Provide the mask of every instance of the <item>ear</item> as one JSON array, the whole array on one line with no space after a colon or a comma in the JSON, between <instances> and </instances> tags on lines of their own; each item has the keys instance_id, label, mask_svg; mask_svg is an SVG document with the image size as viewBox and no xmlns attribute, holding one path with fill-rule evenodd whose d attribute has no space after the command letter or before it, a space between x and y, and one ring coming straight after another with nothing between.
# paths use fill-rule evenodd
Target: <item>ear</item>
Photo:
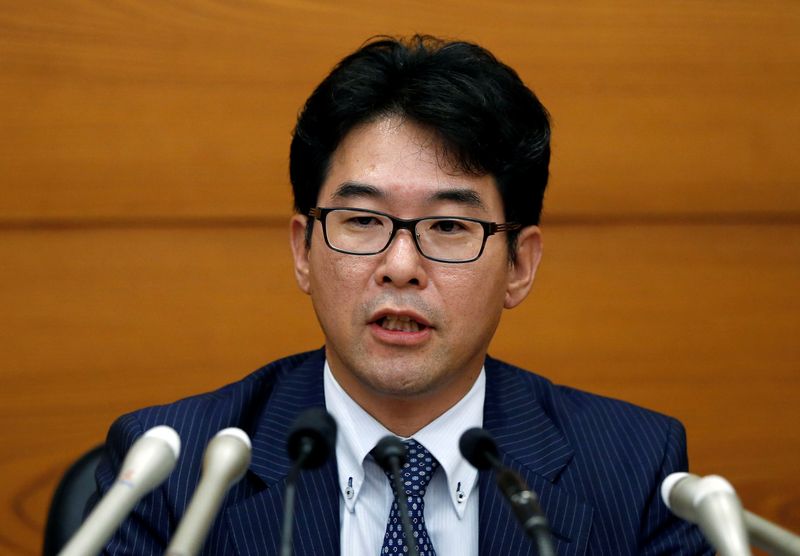
<instances>
[{"instance_id":1,"label":"ear","mask_svg":"<svg viewBox=\"0 0 800 556\"><path fill-rule=\"evenodd\" d=\"M300 215L294 215L290 221L290 243L293 255L295 278L300 289L307 294L311 294L310 277L309 254L309 249L306 245L306 225L313 225L313 221L309 222L308 217Z\"/></svg>"},{"instance_id":2,"label":"ear","mask_svg":"<svg viewBox=\"0 0 800 556\"><path fill-rule=\"evenodd\" d=\"M536 226L529 226L522 229L517 238L516 251L516 260L510 267L504 307L508 309L514 308L526 298L532 287L542 253L542 241L540 229Z\"/></svg>"}]
</instances>

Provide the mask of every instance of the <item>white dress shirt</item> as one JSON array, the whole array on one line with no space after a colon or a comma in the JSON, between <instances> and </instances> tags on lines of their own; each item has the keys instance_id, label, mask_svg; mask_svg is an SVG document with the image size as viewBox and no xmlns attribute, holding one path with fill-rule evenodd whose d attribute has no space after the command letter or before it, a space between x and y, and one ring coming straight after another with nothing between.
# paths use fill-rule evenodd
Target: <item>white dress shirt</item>
<instances>
[{"instance_id":1,"label":"white dress shirt","mask_svg":"<svg viewBox=\"0 0 800 556\"><path fill-rule=\"evenodd\" d=\"M342 556L379 556L393 497L392 489L384 472L369 453L382 437L392 433L359 406L342 388L334 378L326 360L324 374L324 392L327 409L336 420L338 427L336 450L340 488L340 543ZM439 461L441 468L434 473L425 495L425 522L437 556L478 556L478 472L461 456L458 444L461 434L469 428L482 426L485 391L485 369L481 369L479 376L470 390L459 402L434 421L412 436Z\"/></svg>"}]
</instances>

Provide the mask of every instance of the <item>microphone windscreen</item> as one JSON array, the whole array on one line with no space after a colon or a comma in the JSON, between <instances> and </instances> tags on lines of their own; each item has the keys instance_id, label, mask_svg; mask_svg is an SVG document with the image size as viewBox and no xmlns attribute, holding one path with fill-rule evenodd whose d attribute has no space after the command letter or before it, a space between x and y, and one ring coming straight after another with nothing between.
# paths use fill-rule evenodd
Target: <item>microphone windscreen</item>
<instances>
[{"instance_id":1,"label":"microphone windscreen","mask_svg":"<svg viewBox=\"0 0 800 556\"><path fill-rule=\"evenodd\" d=\"M157 438L163 441L168 445L172 452L176 461L180 454L181 443L180 438L176 431L170 427L165 425L161 425L150 428L144 433L143 437L148 438L152 437Z\"/></svg>"},{"instance_id":2,"label":"microphone windscreen","mask_svg":"<svg viewBox=\"0 0 800 556\"><path fill-rule=\"evenodd\" d=\"M248 435L241 428L230 427L220 430L207 445L203 460L203 474L214 474L218 480L222 480L228 487L242 479L251 462L252 443Z\"/></svg>"},{"instance_id":3,"label":"microphone windscreen","mask_svg":"<svg viewBox=\"0 0 800 556\"><path fill-rule=\"evenodd\" d=\"M460 450L464 458L472 465L480 470L486 470L495 466L499 461L499 455L497 447L491 435L486 430L476 427L468 430L461 436L459 444Z\"/></svg>"},{"instance_id":4,"label":"microphone windscreen","mask_svg":"<svg viewBox=\"0 0 800 556\"><path fill-rule=\"evenodd\" d=\"M312 408L300 414L290 430L287 442L287 450L292 461L296 462L304 449L308 451L302 466L305 470L320 467L328 458L335 447L336 435L336 424L332 416L324 408Z\"/></svg>"},{"instance_id":5,"label":"microphone windscreen","mask_svg":"<svg viewBox=\"0 0 800 556\"><path fill-rule=\"evenodd\" d=\"M674 472L666 477L662 483L660 491L662 500L667 507L674 512L675 510L672 498L674 489L678 483L688 478L690 481L695 482L699 480L699 477L685 472Z\"/></svg>"},{"instance_id":6,"label":"microphone windscreen","mask_svg":"<svg viewBox=\"0 0 800 556\"><path fill-rule=\"evenodd\" d=\"M406 446L399 438L393 435L387 435L378 442L371 452L377 463L385 470L391 471L391 460L396 457L400 468L405 463L406 453Z\"/></svg>"}]
</instances>

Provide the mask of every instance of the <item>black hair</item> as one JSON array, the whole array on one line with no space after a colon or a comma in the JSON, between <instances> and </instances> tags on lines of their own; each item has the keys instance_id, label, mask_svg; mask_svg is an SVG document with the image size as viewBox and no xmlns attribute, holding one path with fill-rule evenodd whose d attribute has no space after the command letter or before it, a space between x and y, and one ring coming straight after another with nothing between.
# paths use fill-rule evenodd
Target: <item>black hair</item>
<instances>
[{"instance_id":1,"label":"black hair","mask_svg":"<svg viewBox=\"0 0 800 556\"><path fill-rule=\"evenodd\" d=\"M313 92L298 117L290 149L290 177L293 189L295 210L304 216L316 205L319 192L328 172L331 156L348 132L358 125L396 114L433 131L442 143L448 161L466 174L494 176L503 202L506 222L519 222L523 226L539 224L550 159L550 127L548 112L514 70L498 60L487 50L475 44L461 41L452 42L425 35L416 35L407 39L376 37L340 62ZM509 232L510 255L513 261L516 234ZM308 226L307 240L313 226Z\"/></svg>"}]
</instances>

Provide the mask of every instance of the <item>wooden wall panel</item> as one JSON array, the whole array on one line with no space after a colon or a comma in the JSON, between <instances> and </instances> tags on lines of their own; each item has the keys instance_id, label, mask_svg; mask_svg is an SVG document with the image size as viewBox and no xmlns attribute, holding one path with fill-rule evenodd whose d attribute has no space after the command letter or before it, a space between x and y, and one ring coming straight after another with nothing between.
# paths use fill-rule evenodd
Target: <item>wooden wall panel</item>
<instances>
[{"instance_id":1,"label":"wooden wall panel","mask_svg":"<svg viewBox=\"0 0 800 556\"><path fill-rule=\"evenodd\" d=\"M163 3L97 3L84 1L39 3L7 2L0 10L0 149L0 220L15 222L68 219L245 217L284 216L290 211L286 159L293 117L315 84L339 58L372 34L422 31L480 41L517 68L552 111L556 127L552 193L547 204L552 214L773 213L800 209L798 143L800 132L800 4L791 0L767 2L682 2L589 1L576 4L458 1L410 1L394 7L358 0L329 3L286 2L232 3L198 0Z\"/></svg>"},{"instance_id":2,"label":"wooden wall panel","mask_svg":"<svg viewBox=\"0 0 800 556\"><path fill-rule=\"evenodd\" d=\"M593 0L576 4L410 0L391 8L363 0L324 2L181 0L165 3L58 0L42 3L8 0L0 3L0 367L0 473L0 553L38 554L45 509L57 477L80 452L101 439L113 418L125 411L216 387L284 354L318 346L323 342L309 303L293 284L284 227L291 204L286 167L290 134L297 109L332 64L372 34L426 32L478 41L520 71L551 111L555 122L553 176L546 203L546 258L532 298L505 316L492 352L562 382L628 400L678 416L687 426L694 470L728 476L750 509L800 532L799 485L791 467L800 455L800 371L798 279L800 275L800 102L800 4L791 0L713 2Z\"/></svg>"},{"instance_id":3,"label":"wooden wall panel","mask_svg":"<svg viewBox=\"0 0 800 556\"><path fill-rule=\"evenodd\" d=\"M287 229L248 228L207 229L189 228L114 230L89 228L68 231L4 232L0 237L0 304L3 308L3 330L0 336L0 428L3 432L0 471L7 479L0 486L0 553L35 554L40 546L45 512L58 475L84 450L102 440L110 423L121 413L145 405L164 402L223 385L284 354L322 346L322 340L309 303L294 284L290 267Z\"/></svg>"},{"instance_id":4,"label":"wooden wall panel","mask_svg":"<svg viewBox=\"0 0 800 556\"><path fill-rule=\"evenodd\" d=\"M322 339L307 298L294 286L284 228L233 226L226 228L94 229L4 233L0 238L0 306L4 306L4 330L0 337L0 430L5 431L0 456L0 474L15 478L0 485L0 550L33 555L39 545L45 509L58 474L81 450L101 440L112 420L121 413L147 404L160 403L222 385L281 355L321 346ZM693 469L700 473L720 473L732 481L751 510L800 531L800 485L793 468L800 454L800 417L797 330L800 325L800 302L795 292L800 275L800 229L796 226L567 226L545 229L545 258L531 299L506 314L491 352L561 382L635 402L680 417L688 427Z\"/></svg>"}]
</instances>

